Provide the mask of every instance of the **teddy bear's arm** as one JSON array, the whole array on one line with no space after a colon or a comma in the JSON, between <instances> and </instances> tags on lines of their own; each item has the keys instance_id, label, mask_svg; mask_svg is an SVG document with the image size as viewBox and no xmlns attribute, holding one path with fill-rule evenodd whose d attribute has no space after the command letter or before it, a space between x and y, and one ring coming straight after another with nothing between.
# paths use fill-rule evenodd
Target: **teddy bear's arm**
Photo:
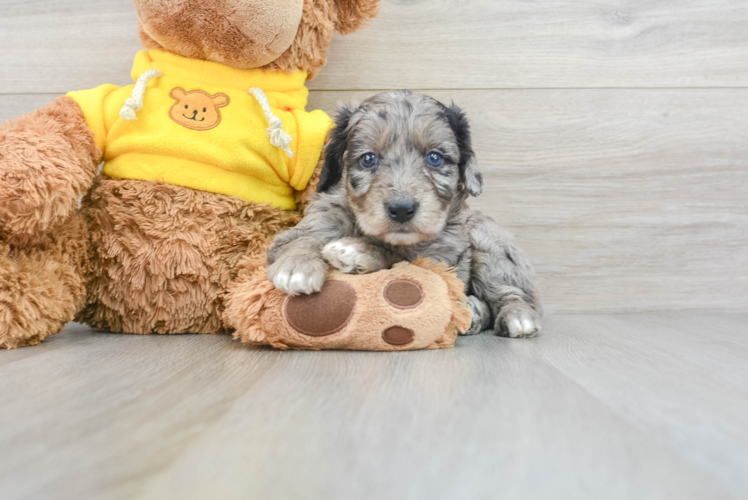
<instances>
[{"instance_id":1,"label":"teddy bear's arm","mask_svg":"<svg viewBox=\"0 0 748 500\"><path fill-rule=\"evenodd\" d=\"M324 164L324 154L322 154L316 168L305 189L295 192L295 200L298 210L303 214L306 208L312 200L312 196L316 193L320 178L322 168Z\"/></svg>"},{"instance_id":2,"label":"teddy bear's arm","mask_svg":"<svg viewBox=\"0 0 748 500\"><path fill-rule=\"evenodd\" d=\"M49 231L65 220L77 209L80 196L86 193L92 183L102 156L94 141L94 135L88 126L81 108L71 98L64 96L35 111L0 125L0 234L11 235L31 235Z\"/></svg>"}]
</instances>

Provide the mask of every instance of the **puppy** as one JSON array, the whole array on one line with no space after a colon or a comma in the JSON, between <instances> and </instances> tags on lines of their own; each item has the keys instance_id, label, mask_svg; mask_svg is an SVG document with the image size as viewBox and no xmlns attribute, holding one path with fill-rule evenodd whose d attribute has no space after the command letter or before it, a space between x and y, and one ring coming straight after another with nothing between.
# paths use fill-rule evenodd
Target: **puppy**
<instances>
[{"instance_id":1,"label":"puppy","mask_svg":"<svg viewBox=\"0 0 748 500\"><path fill-rule=\"evenodd\" d=\"M474 321L466 335L492 328L499 335L513 337L533 336L540 328L540 306L532 268L526 255L517 247L509 233L503 230L489 217L468 208L467 197L481 194L483 181L472 147L468 121L461 109L454 105L447 107L430 97L408 91L382 92L366 100L358 108L346 107L340 111L325 154L325 163L317 194L306 210L304 219L294 228L277 236L267 255L268 277L277 288L292 295L312 293L321 290L329 264L346 273L369 273L388 268L401 261L412 261L421 256L450 264L465 284Z\"/></svg>"}]
</instances>

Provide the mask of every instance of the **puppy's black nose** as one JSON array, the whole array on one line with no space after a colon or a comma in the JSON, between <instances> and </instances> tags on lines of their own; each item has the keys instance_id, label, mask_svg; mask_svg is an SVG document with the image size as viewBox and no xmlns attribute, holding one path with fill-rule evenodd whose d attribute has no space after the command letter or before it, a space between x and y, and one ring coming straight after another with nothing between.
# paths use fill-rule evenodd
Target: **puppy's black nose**
<instances>
[{"instance_id":1,"label":"puppy's black nose","mask_svg":"<svg viewBox=\"0 0 748 500\"><path fill-rule=\"evenodd\" d=\"M386 209L390 219L399 223L404 223L410 221L415 215L418 208L418 203L414 200L410 199L408 200L401 200L389 202L386 205Z\"/></svg>"}]
</instances>

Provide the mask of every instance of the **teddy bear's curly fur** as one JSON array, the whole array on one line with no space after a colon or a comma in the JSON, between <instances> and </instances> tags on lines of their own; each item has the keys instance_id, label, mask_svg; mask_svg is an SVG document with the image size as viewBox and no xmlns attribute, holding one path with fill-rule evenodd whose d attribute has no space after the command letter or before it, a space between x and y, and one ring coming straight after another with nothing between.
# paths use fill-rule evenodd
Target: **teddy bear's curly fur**
<instances>
[{"instance_id":1,"label":"teddy bear's curly fur","mask_svg":"<svg viewBox=\"0 0 748 500\"><path fill-rule=\"evenodd\" d=\"M316 186L316 178L297 197L298 211L287 211L223 195L149 181L111 179L96 173L102 156L78 104L69 97L60 97L45 107L0 126L0 347L11 348L36 344L59 331L73 318L105 331L135 333L220 333L226 331L225 298L242 286L234 281L243 260L262 254L274 235L298 222L306 199ZM326 62L325 54L335 30L348 34L377 12L378 0L289 0L288 7L266 0L135 0L143 46L162 49L187 57L200 58L240 68L262 67L274 71L306 70L311 79ZM291 40L290 46L277 43L285 37ZM277 36L268 37L268 25Z\"/></svg>"}]
</instances>

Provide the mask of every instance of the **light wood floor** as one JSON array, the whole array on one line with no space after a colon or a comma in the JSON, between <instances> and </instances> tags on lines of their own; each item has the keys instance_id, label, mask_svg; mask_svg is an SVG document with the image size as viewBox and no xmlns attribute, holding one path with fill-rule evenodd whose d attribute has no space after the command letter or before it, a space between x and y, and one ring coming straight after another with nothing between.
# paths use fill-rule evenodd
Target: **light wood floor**
<instances>
[{"instance_id":1,"label":"light wood floor","mask_svg":"<svg viewBox=\"0 0 748 500\"><path fill-rule=\"evenodd\" d=\"M284 352L246 347L225 336L140 336L97 333L77 324L37 347L6 352L0 356L2 399L0 414L0 490L2 499L81 498L226 499L238 498L369 499L451 498L698 499L746 498L748 482L748 316L673 312L630 315L562 315L549 317L543 336L528 340L507 340L487 334L461 339L454 350L388 354L348 352Z\"/></svg>"}]
</instances>

